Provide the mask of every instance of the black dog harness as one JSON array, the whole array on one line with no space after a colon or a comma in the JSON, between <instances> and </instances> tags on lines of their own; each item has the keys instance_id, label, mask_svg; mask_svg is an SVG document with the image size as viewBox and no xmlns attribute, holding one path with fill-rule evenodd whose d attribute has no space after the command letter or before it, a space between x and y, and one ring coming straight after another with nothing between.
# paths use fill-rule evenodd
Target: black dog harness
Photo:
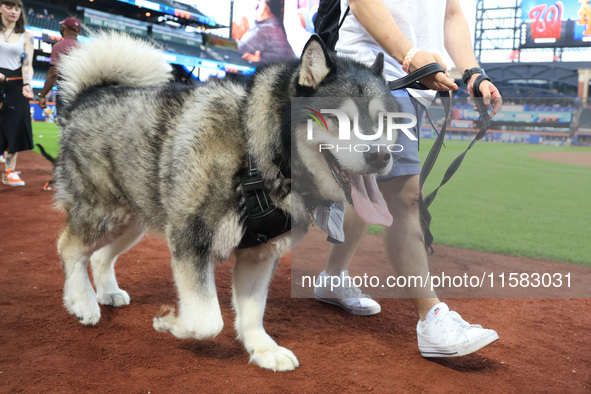
<instances>
[{"instance_id":1,"label":"black dog harness","mask_svg":"<svg viewBox=\"0 0 591 394\"><path fill-rule=\"evenodd\" d=\"M291 217L289 214L275 206L265 188L263 179L253 160L249 153L248 158L248 167L244 169L241 175L241 181L246 207L246 230L238 247L240 249L253 247L267 242L271 239L291 230Z\"/></svg>"}]
</instances>

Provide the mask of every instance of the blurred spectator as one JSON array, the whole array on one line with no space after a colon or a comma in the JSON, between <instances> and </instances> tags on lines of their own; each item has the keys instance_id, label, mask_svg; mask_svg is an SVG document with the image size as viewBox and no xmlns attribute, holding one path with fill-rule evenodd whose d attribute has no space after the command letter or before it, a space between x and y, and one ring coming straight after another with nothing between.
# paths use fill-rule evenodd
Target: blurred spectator
<instances>
[{"instance_id":1,"label":"blurred spectator","mask_svg":"<svg viewBox=\"0 0 591 394\"><path fill-rule=\"evenodd\" d=\"M239 24L233 23L233 37L238 40L238 49L243 58L249 61L256 62L267 62L277 60L283 60L295 58L295 55L287 40L286 34L281 21L283 20L283 8L284 4L283 0L259 0L256 7L255 27L249 30L244 17Z\"/></svg>"},{"instance_id":2,"label":"blurred spectator","mask_svg":"<svg viewBox=\"0 0 591 394\"><path fill-rule=\"evenodd\" d=\"M73 17L69 17L60 22L60 32L64 39L53 46L51 55L50 66L43 89L39 94L37 102L41 108L45 109L47 105L47 101L46 97L58 80L58 74L57 67L61 55L68 52L79 45L77 38L81 30L81 24L77 18ZM59 98L55 106L58 106L57 111L59 114Z\"/></svg>"}]
</instances>

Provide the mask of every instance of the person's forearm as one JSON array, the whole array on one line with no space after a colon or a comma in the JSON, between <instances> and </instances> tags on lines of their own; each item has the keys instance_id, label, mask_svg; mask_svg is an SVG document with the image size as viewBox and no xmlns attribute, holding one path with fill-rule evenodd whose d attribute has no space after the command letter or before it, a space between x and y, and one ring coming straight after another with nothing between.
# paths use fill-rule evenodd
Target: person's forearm
<instances>
[{"instance_id":1,"label":"person's forearm","mask_svg":"<svg viewBox=\"0 0 591 394\"><path fill-rule=\"evenodd\" d=\"M31 88L32 92L32 81L34 72L33 69L33 37L25 37L28 39L25 43L25 51L23 59L22 70L23 84L26 85L28 84Z\"/></svg>"},{"instance_id":2,"label":"person's forearm","mask_svg":"<svg viewBox=\"0 0 591 394\"><path fill-rule=\"evenodd\" d=\"M31 60L27 65L26 55L24 60L23 58L22 74L23 82L24 85L28 85L32 87L32 85L33 73L34 73Z\"/></svg>"},{"instance_id":3,"label":"person's forearm","mask_svg":"<svg viewBox=\"0 0 591 394\"><path fill-rule=\"evenodd\" d=\"M32 81L34 72L33 69L32 65L25 66L24 61L23 59L22 73L23 81L23 95L28 98L33 98L33 88Z\"/></svg>"},{"instance_id":4,"label":"person's forearm","mask_svg":"<svg viewBox=\"0 0 591 394\"><path fill-rule=\"evenodd\" d=\"M51 90L57 81L57 72L55 67L54 66L50 66L45 82L44 86L42 90L39 94L40 97L45 97Z\"/></svg>"},{"instance_id":5,"label":"person's forearm","mask_svg":"<svg viewBox=\"0 0 591 394\"><path fill-rule=\"evenodd\" d=\"M411 42L407 39L399 28L391 14L387 8L381 0L349 0L349 4L351 11L359 22L387 54L402 64L404 58L408 52L413 46Z\"/></svg>"},{"instance_id":6,"label":"person's forearm","mask_svg":"<svg viewBox=\"0 0 591 394\"><path fill-rule=\"evenodd\" d=\"M469 27L457 0L448 0L444 26L444 41L446 50L450 56L459 71L462 73L467 69L479 66L474 54L473 48L471 42Z\"/></svg>"}]
</instances>

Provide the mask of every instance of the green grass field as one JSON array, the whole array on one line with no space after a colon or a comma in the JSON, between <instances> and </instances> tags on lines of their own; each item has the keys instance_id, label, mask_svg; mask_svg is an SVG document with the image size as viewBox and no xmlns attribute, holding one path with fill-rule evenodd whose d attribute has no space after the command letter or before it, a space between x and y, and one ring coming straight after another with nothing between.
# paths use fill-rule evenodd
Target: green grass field
<instances>
[{"instance_id":1,"label":"green grass field","mask_svg":"<svg viewBox=\"0 0 591 394\"><path fill-rule=\"evenodd\" d=\"M489 143L480 141L469 152L457 173L440 191L430 209L433 217L432 230L437 244L514 255L591 265L591 167L578 166L542 160L528 156L529 152L550 151L591 151L587 148ZM426 184L426 193L430 193L441 180L448 165L468 145L469 141L447 141ZM50 154L56 156L58 149L58 128L53 124L36 122L33 127L36 142L42 144ZM434 140L422 139L420 157L424 159ZM371 232L382 232L378 226L372 226Z\"/></svg>"},{"instance_id":2,"label":"green grass field","mask_svg":"<svg viewBox=\"0 0 591 394\"><path fill-rule=\"evenodd\" d=\"M480 141L470 150L458 171L440 191L429 209L433 217L431 227L436 243L461 248L487 251L499 253L591 265L591 205L589 201L591 194L591 167L572 165L538 159L528 156L529 152L552 151L574 152L581 151L591 151L589 148L490 143ZM468 145L469 141L447 141L426 184L425 193L430 193L440 182L447 167ZM423 139L421 143L421 159L425 158L434 140ZM381 232L380 228L372 227L371 232Z\"/></svg>"},{"instance_id":3,"label":"green grass field","mask_svg":"<svg viewBox=\"0 0 591 394\"><path fill-rule=\"evenodd\" d=\"M33 122L33 126L34 142L37 144L41 144L50 155L56 157L59 149L58 138L59 140L59 130L57 124L53 123L37 122ZM38 148L36 146L34 150L36 153L40 153Z\"/></svg>"}]
</instances>

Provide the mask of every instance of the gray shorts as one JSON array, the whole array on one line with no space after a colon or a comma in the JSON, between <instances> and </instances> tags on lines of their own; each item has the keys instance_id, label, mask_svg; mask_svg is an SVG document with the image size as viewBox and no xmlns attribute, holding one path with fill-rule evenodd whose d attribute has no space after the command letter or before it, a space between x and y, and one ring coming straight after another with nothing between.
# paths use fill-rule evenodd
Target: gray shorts
<instances>
[{"instance_id":1,"label":"gray shorts","mask_svg":"<svg viewBox=\"0 0 591 394\"><path fill-rule=\"evenodd\" d=\"M418 141L414 141L408 138L404 133L400 132L396 143L403 146L403 151L393 154L394 162L394 166L388 175L381 176L376 179L379 181L387 181L397 176L414 175L419 174L421 170L420 161L418 155ZM401 112L414 114L417 118L417 123L415 127L409 130L418 138L425 109L418 101L411 97L406 89L391 91L392 96L396 98Z\"/></svg>"}]
</instances>

